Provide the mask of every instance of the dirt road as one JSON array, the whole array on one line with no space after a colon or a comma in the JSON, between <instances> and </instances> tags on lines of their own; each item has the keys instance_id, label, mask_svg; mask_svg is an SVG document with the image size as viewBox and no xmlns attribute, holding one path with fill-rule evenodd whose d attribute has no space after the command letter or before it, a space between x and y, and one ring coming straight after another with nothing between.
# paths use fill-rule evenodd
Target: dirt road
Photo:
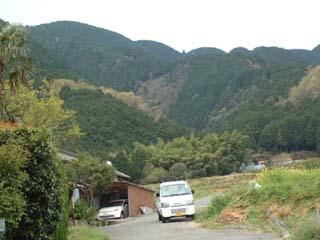
<instances>
[{"instance_id":1,"label":"dirt road","mask_svg":"<svg viewBox=\"0 0 320 240\"><path fill-rule=\"evenodd\" d=\"M217 240L271 240L278 239L277 234L265 233L259 233L247 232L236 230L210 230L198 228L194 222L179 220L163 224L157 220L157 214L152 214L136 218L130 218L121 223L105 227L102 229L111 236L112 240L184 240L199 240L204 239L208 240L212 239ZM205 205L210 199L209 198L198 201L199 206Z\"/></svg>"}]
</instances>

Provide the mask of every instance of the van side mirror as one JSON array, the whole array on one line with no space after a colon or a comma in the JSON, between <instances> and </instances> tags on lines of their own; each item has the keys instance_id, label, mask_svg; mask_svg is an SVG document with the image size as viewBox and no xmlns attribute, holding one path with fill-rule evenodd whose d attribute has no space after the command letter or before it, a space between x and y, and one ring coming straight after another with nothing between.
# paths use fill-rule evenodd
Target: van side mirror
<instances>
[{"instance_id":1,"label":"van side mirror","mask_svg":"<svg viewBox=\"0 0 320 240\"><path fill-rule=\"evenodd\" d=\"M195 191L192 189L191 191L193 195Z\"/></svg>"},{"instance_id":2,"label":"van side mirror","mask_svg":"<svg viewBox=\"0 0 320 240\"><path fill-rule=\"evenodd\" d=\"M160 193L156 193L156 197L160 197Z\"/></svg>"}]
</instances>

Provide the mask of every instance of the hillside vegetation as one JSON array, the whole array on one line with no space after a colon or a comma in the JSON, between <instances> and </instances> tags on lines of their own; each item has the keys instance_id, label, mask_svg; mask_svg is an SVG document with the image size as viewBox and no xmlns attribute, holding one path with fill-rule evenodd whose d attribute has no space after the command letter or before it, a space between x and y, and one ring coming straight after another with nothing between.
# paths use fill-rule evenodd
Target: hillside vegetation
<instances>
[{"instance_id":1,"label":"hillside vegetation","mask_svg":"<svg viewBox=\"0 0 320 240\"><path fill-rule=\"evenodd\" d=\"M59 91L64 87L68 87L71 89L78 90L83 89L100 91L104 93L104 94L108 94L120 100L130 106L133 107L137 108L156 120L167 117L158 109L152 109L141 97L136 95L132 92L125 92L117 91L111 88L101 87L96 86L89 83L84 82L80 81L75 81L67 79L54 79L52 82L52 86Z\"/></svg>"},{"instance_id":2,"label":"hillside vegetation","mask_svg":"<svg viewBox=\"0 0 320 240\"><path fill-rule=\"evenodd\" d=\"M38 76L59 77L78 79L96 85L123 91L131 91L142 98L149 108L139 103L140 110L147 109L159 117L164 112L168 117L179 123L200 131L215 131L219 132L237 130L249 136L255 150L264 149L272 152L306 150L316 151L319 145L319 116L317 81L301 80L308 76L318 79L314 66L320 64L319 46L311 50L295 49L291 50L274 47L257 47L251 51L244 48L236 48L227 53L215 48L201 48L193 50L186 54L182 54L163 44L152 41L133 41L117 33L88 25L75 22L64 21L29 27L32 43L32 54L38 69ZM126 103L138 100L137 98L123 98L131 100ZM303 97L309 94L313 97Z\"/></svg>"},{"instance_id":3,"label":"hillside vegetation","mask_svg":"<svg viewBox=\"0 0 320 240\"><path fill-rule=\"evenodd\" d=\"M183 137L177 138L170 142L158 141L157 144L149 145L136 144L134 150L129 156L129 163L132 163L131 175L134 179L139 180L143 178L143 182L148 183L155 183L169 180L173 180L219 175L224 175L239 171L242 163L249 161L248 156L249 151L247 141L247 137L234 130L233 132L226 132L220 135L214 134L209 134L199 137L192 135L189 137Z\"/></svg>"},{"instance_id":4,"label":"hillside vegetation","mask_svg":"<svg viewBox=\"0 0 320 240\"><path fill-rule=\"evenodd\" d=\"M29 30L32 42L31 53L41 73L47 73L50 78L59 78L86 79L95 84L111 87L118 90L135 90L139 82L147 80L151 76L155 76L160 75L168 70L169 65L165 62L161 60L165 56L155 56L156 53L142 47L129 39L117 33L85 24L74 22L61 21L49 24L44 24L34 27L30 27ZM47 62L47 56L56 61Z\"/></svg>"},{"instance_id":5,"label":"hillside vegetation","mask_svg":"<svg viewBox=\"0 0 320 240\"><path fill-rule=\"evenodd\" d=\"M170 140L176 137L188 134L189 130L165 118L156 121L141 111L128 105L109 94L104 93L100 90L90 89L71 89L68 87L64 87L59 94L64 101L64 105L66 109L77 111L76 119L81 129L85 134L73 142L69 141L64 143L65 149L80 152L88 152L96 156L99 156L105 159L110 152L119 148L127 150L132 148L134 142L139 142L147 144L156 142L158 138L166 140Z\"/></svg>"},{"instance_id":6,"label":"hillside vegetation","mask_svg":"<svg viewBox=\"0 0 320 240\"><path fill-rule=\"evenodd\" d=\"M320 181L320 169L308 169L298 169L276 169L265 171L257 175L256 182L260 184L262 188L256 188L254 184L235 188L215 197L212 202L211 206L204 212L200 214L199 220L204 226L211 227L217 227L230 224L239 226L245 224L250 228L274 228L274 222L284 221L294 236L293 239L316 239L320 236L319 221L320 221L319 214L320 207L319 203L320 197L319 185ZM309 223L308 227L305 226Z\"/></svg>"}]
</instances>

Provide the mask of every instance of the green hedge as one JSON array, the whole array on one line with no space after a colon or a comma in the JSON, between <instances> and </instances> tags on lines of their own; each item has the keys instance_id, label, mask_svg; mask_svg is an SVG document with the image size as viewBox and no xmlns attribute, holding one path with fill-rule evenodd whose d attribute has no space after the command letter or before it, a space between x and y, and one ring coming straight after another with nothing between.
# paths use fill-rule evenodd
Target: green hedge
<instances>
[{"instance_id":1,"label":"green hedge","mask_svg":"<svg viewBox=\"0 0 320 240\"><path fill-rule=\"evenodd\" d=\"M55 236L58 236L53 239L66 240L66 213L63 213L66 205L66 182L61 163L58 159L51 145L49 136L45 131L22 129L18 129L14 131L6 131L0 132L0 146L5 146L13 143L23 149L26 153L26 162L24 166L21 170L28 175L28 179L24 183L23 189L21 188L22 196L25 202L24 214L19 222L18 227L12 231L9 230L5 238L9 240L13 239L36 240L51 240Z\"/></svg>"},{"instance_id":2,"label":"green hedge","mask_svg":"<svg viewBox=\"0 0 320 240\"><path fill-rule=\"evenodd\" d=\"M67 239L68 229L69 218L70 214L70 210L68 186L68 181L66 173L64 169L64 164L60 161L58 161L59 165L59 168L61 172L61 180L62 184L61 188L62 192L62 211L60 217L60 221L58 227L53 236L53 240L65 240Z\"/></svg>"}]
</instances>

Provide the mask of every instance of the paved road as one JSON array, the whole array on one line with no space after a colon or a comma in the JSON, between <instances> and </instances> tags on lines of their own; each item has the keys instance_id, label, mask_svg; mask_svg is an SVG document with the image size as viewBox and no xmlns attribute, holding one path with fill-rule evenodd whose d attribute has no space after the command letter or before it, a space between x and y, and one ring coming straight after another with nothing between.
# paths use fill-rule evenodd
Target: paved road
<instances>
[{"instance_id":1,"label":"paved road","mask_svg":"<svg viewBox=\"0 0 320 240\"><path fill-rule=\"evenodd\" d=\"M105 227L102 229L111 236L112 240L170 240L199 240L204 239L208 240L212 239L217 240L273 240L278 239L277 235L269 233L259 233L247 232L236 230L210 230L198 228L194 222L182 220L178 220L163 224L157 220L157 215L155 214L134 218L127 218L124 222L117 224ZM196 202L199 208L208 204L211 200L211 198L205 198Z\"/></svg>"}]
</instances>

